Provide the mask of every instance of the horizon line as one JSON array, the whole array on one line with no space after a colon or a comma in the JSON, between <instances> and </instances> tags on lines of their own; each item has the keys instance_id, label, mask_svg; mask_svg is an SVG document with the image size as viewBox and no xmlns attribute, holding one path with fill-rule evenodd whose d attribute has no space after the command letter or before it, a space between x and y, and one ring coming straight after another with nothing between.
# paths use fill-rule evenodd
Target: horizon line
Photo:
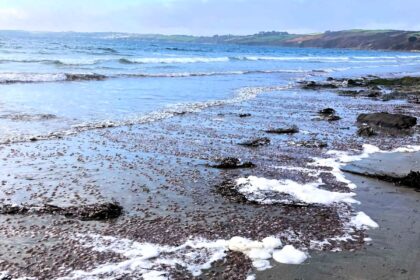
<instances>
[{"instance_id":1,"label":"horizon line","mask_svg":"<svg viewBox=\"0 0 420 280\"><path fill-rule=\"evenodd\" d=\"M358 31L386 31L393 32L391 31L408 32L420 32L420 30L414 30L392 29L371 29L353 28L355 29L332 30L328 30L316 32L304 33L295 33L288 31L280 31L276 30L266 31L260 31L256 33L242 34L225 33L225 34L202 35L184 34L176 34L154 33L141 33L121 31L75 31L71 30L63 31L39 30L10 29L0 29L0 32L16 32L39 33L83 33L87 34L102 33L111 33L124 34L146 36L156 35L165 36L178 36L201 37L229 36L250 36L267 33L286 33L290 35L311 35L324 34L330 32L335 32Z\"/></svg>"}]
</instances>

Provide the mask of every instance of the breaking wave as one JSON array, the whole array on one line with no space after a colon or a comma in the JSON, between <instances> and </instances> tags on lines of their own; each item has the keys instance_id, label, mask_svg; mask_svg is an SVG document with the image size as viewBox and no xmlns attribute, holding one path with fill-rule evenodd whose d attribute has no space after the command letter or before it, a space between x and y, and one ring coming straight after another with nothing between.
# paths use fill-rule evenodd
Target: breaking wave
<instances>
[{"instance_id":1,"label":"breaking wave","mask_svg":"<svg viewBox=\"0 0 420 280\"><path fill-rule=\"evenodd\" d=\"M227 62L230 60L229 57L168 57L157 57L153 58L151 57L149 58L123 58L119 59L119 62L125 64L174 64L197 63L204 63L223 62Z\"/></svg>"},{"instance_id":2,"label":"breaking wave","mask_svg":"<svg viewBox=\"0 0 420 280\"><path fill-rule=\"evenodd\" d=\"M314 70L310 71L304 70L256 70L234 71L206 72L183 72L161 73L121 73L107 76L105 75L94 73L0 73L0 84L29 83L55 82L74 81L102 81L111 78L171 78L194 77L219 76L232 75L264 74L287 73L298 73L323 72L325 73L330 71L321 69L319 70Z\"/></svg>"},{"instance_id":3,"label":"breaking wave","mask_svg":"<svg viewBox=\"0 0 420 280\"><path fill-rule=\"evenodd\" d=\"M0 84L26 83L56 82L63 81L96 81L105 80L108 76L92 73L81 74L65 73L0 73Z\"/></svg>"},{"instance_id":4,"label":"breaking wave","mask_svg":"<svg viewBox=\"0 0 420 280\"><path fill-rule=\"evenodd\" d=\"M0 59L0 63L36 63L51 64L65 66L65 65L70 66L93 65L106 62L117 62L121 64L180 64L203 63L217 63L224 62L247 61L259 61L310 62L320 63L324 62L329 63L335 63L348 62L361 63L365 62L369 63L374 62L390 62L407 61L411 60L416 61L420 60L420 56L416 55L408 55L404 56L400 55L398 56L379 56L375 57L371 56L225 56L217 57L195 56L190 56L180 57L176 56L170 57L125 57L112 57L105 59L37 59ZM104 48L104 51L109 49Z\"/></svg>"},{"instance_id":5,"label":"breaking wave","mask_svg":"<svg viewBox=\"0 0 420 280\"><path fill-rule=\"evenodd\" d=\"M213 76L236 75L259 74L263 74L286 73L305 73L310 72L325 71L323 70L316 70L312 71L300 70L248 70L242 71L232 71L210 72L189 72L167 73L149 73L127 74L121 74L117 76L132 77L140 77L145 78L152 77L150 78L158 77L165 78L188 77L194 77Z\"/></svg>"}]
</instances>

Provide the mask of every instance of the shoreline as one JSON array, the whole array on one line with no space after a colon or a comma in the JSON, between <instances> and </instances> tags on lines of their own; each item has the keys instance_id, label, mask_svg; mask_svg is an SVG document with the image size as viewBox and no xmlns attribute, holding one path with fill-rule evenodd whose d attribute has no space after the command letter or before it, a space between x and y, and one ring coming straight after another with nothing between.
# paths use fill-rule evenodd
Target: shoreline
<instances>
[{"instance_id":1,"label":"shoreline","mask_svg":"<svg viewBox=\"0 0 420 280\"><path fill-rule=\"evenodd\" d=\"M123 217L107 222L82 222L53 215L17 216L0 216L3 221L1 230L7 237L7 250L13 252L15 261L0 262L0 270L10 270L14 275L29 276L39 273L38 277L55 277L69 275L76 270L88 270L110 262L124 262L130 257L116 251L94 252L71 238L71 233L82 234L95 233L105 236L114 235L134 241L179 246L193 234L212 240L240 236L259 241L266 237L278 235L284 245L293 245L305 252L312 240L322 241L325 237L333 238L344 232L343 225L357 213L349 203L333 205L311 204L303 207L297 203L302 201L301 197L294 195L291 205L229 202L224 196L213 192L223 181L254 176L273 180L274 187L292 182L310 186L320 178L323 183L315 186L316 191L349 193L353 191L331 165L313 166L314 158L336 160L328 151L335 150L347 151L351 157L364 143L376 144L379 148L390 149L412 144L418 137L418 125L412 134L396 136L381 135L365 138L357 135L356 117L364 111L380 109L410 114L415 111L418 105L410 103L404 107L394 100L386 102L377 99L344 97L321 87L320 92L295 88L279 91L264 92L254 99L204 110L190 114L181 114L157 122L89 131L59 139L2 145L0 152L4 162L0 167L9 174L3 184L3 191L10 200L31 201L47 203L80 204L116 199L123 207ZM228 262L232 261L230 271L222 264L220 274L208 274L210 278L224 273L233 277L232 271L247 277L252 264L244 260L244 255L228 255ZM338 242L327 249L358 250L363 244L367 234L372 235L366 228L355 229L355 241ZM219 169L209 166L230 155L255 164L252 168ZM291 134L266 134L267 130L294 124L300 128ZM44 257L54 256L56 250L68 253L64 258L57 256L57 263L51 268ZM318 113L329 104L334 104L334 120L329 122L329 117ZM269 199L282 201L291 198L271 191ZM185 268L173 271L174 278L190 275ZM17 248L14 242L26 238L24 248ZM276 267L261 274L266 276L278 271ZM30 262L31 266L19 269L22 261ZM57 269L64 263L68 267L64 270ZM307 109L307 102L311 102L314 106ZM6 252L0 252L0 259L4 258ZM239 144L251 143L252 148ZM254 141L266 137L269 141ZM359 194L355 199L367 199ZM317 254L309 250L314 260ZM349 213L343 220L340 215ZM137 273L145 273L140 269Z\"/></svg>"}]
</instances>

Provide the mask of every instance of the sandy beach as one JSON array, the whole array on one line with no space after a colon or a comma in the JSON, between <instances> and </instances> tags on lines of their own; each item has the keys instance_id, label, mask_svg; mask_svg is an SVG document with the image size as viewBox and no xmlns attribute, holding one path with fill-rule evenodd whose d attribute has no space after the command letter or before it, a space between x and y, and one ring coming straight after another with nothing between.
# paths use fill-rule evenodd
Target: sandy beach
<instances>
[{"instance_id":1,"label":"sandy beach","mask_svg":"<svg viewBox=\"0 0 420 280\"><path fill-rule=\"evenodd\" d=\"M135 34L26 32L0 31L0 280L23 279L91 280L102 279L277 279L281 276L287 279L415 279L417 273L419 231L418 224L420 128L418 124L420 100L419 54L395 50L415 48L417 43L408 41L399 47L387 39L388 51L343 49L323 49L177 41L176 39L206 40L211 37L145 38ZM358 32L358 36L384 36L389 33ZM283 33L262 33L254 38L290 35ZM326 39L356 33L324 33ZM405 40L416 33L392 32Z\"/></svg>"}]
</instances>

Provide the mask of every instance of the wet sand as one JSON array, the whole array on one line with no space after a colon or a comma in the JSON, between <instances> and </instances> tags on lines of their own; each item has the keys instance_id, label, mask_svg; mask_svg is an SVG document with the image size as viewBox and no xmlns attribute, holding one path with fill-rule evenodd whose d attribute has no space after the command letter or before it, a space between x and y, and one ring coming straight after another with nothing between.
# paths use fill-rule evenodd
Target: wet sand
<instances>
[{"instance_id":1,"label":"wet sand","mask_svg":"<svg viewBox=\"0 0 420 280\"><path fill-rule=\"evenodd\" d=\"M353 232L353 239L326 246L324 250L341 249L343 253L319 253L315 250L308 250L312 257L305 264L297 266L272 264L274 269L258 273L257 278L278 279L278 275L307 279L319 273L319 277L351 275L356 280L358 273L371 271L366 260L371 260L377 271L365 277L376 275L412 275L411 261L400 265L399 249L388 239L400 233L393 226L401 227L408 236L402 239L401 250L413 244L418 227L413 222L418 216L418 208L408 208L418 202L418 193L411 194L411 190L397 189L385 183L352 175L346 176L360 186L355 191L362 205L353 207L347 204L297 206L293 205L266 205L233 202L214 190L225 181L253 175L271 179L287 179L306 184L322 178L324 190L346 193L351 192L347 185L337 179L328 167L313 167L314 158L329 158L328 151L339 150L354 154L361 153L363 144L372 144L386 150L420 142L417 126L412 133L398 137L357 137L355 121L359 113L377 111L400 112L420 117L419 105L396 101L384 102L368 99L350 99L328 91L316 93L295 88L281 91L268 91L249 101L210 108L196 113L187 113L150 123L88 131L58 139L10 144L0 146L2 178L2 203L35 204L45 203L63 206L70 206L115 201L123 207L124 214L116 220L101 222L76 220L52 215L0 215L0 230L4 237L0 244L0 271L8 271L14 276L33 276L44 280L68 275L74 270L90 270L103 264L121 262L127 258L114 252L99 252L83 246L73 236L91 233L165 245L180 245L194 235L211 240L228 239L238 235L258 241L270 235L279 236L283 243L307 250L312 240L322 241L326 238L338 236L345 232L344 225L356 211L363 210L380 224L380 229L369 231L359 229ZM222 274L208 274L208 278L238 279L256 272L241 256L228 257L228 264L221 264ZM229 155L255 164L254 168L222 170L208 166ZM341 120L334 122L319 119L318 111L333 106ZM264 131L296 124L301 132L296 134L272 135ZM259 137L270 137L269 145L253 148L237 144ZM193 278L183 269L172 271L172 277L178 279ZM367 247L363 239L369 236L373 237L373 245ZM327 146L322 148L312 143L324 142ZM379 267L389 265L390 273ZM302 172L301 168L309 168L310 172ZM356 268L363 263L365 268Z\"/></svg>"},{"instance_id":2,"label":"wet sand","mask_svg":"<svg viewBox=\"0 0 420 280\"><path fill-rule=\"evenodd\" d=\"M420 274L420 252L418 244L420 244L420 193L408 188L399 186L379 180L346 173L346 177L357 185L358 199L363 203L355 208L370 214L368 215L380 224L380 228L369 231L370 241L360 250L348 252L314 252L308 262L299 266L282 265L276 264L272 270L257 273L257 279L279 279L279 275L284 279L374 279L395 279L408 280L417 279ZM397 164L396 168L404 169L397 163L400 158L407 158L407 154L392 154ZM389 154L378 154L373 157L387 159ZM420 162L420 153L416 153L415 159ZM394 165L389 163L383 163L389 167Z\"/></svg>"}]
</instances>

